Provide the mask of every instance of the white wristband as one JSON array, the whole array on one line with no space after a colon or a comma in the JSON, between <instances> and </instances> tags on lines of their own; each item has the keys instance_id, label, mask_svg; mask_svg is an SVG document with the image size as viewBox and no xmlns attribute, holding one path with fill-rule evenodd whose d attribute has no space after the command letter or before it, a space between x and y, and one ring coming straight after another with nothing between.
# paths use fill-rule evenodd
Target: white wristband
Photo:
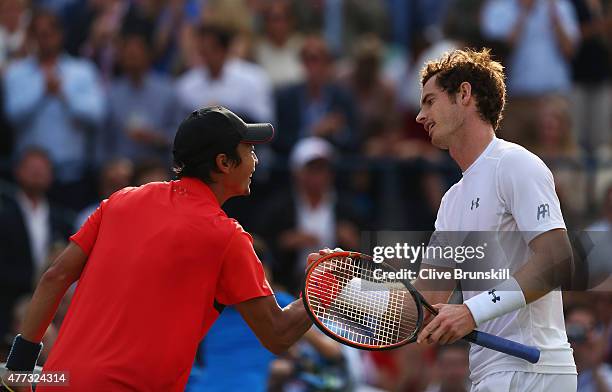
<instances>
[{"instance_id":1,"label":"white wristband","mask_svg":"<svg viewBox=\"0 0 612 392\"><path fill-rule=\"evenodd\" d=\"M483 323L510 312L526 306L526 301L519 283L512 277L490 290L481 293L463 302L469 309L476 323L477 328Z\"/></svg>"}]
</instances>

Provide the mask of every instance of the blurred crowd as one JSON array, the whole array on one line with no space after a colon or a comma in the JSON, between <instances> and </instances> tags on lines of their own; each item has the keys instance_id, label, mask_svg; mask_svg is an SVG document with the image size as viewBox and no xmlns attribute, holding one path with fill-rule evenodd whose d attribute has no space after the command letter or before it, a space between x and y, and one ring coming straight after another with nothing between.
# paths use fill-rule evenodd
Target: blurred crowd
<instances>
[{"instance_id":1,"label":"blurred crowd","mask_svg":"<svg viewBox=\"0 0 612 392\"><path fill-rule=\"evenodd\" d=\"M286 303L299 292L307 253L325 246L358 250L362 232L381 230L432 230L440 198L462 174L446 153L431 146L422 126L414 121L420 105L420 69L425 62L457 47L489 47L506 68L509 98L498 136L521 144L540 156L553 171L568 229L609 231L612 224L612 0L0 0L0 341L0 363L19 324L27 299L40 275L100 201L122 187L172 179L172 140L179 121L196 108L218 104L229 108L249 122L273 122L277 136L271 145L256 147L260 163L252 184L252 196L229 201L223 208L258 238L260 254L279 293L279 303ZM236 312L228 308L199 351L188 389L225 390L246 381L262 390L332 390L463 391L467 384L467 347L461 344L437 348L412 345L385 353L351 351L313 331L286 357L277 358L265 353ZM566 295L568 331L580 373L579 391L612 390L612 294L608 291ZM51 348L69 302L69 293L45 339Z\"/></svg>"}]
</instances>

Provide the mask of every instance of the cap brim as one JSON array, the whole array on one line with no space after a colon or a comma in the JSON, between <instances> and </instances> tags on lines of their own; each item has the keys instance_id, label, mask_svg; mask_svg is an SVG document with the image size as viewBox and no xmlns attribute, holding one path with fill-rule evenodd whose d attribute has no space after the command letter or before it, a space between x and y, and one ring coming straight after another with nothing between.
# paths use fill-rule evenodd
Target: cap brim
<instances>
[{"instance_id":1,"label":"cap brim","mask_svg":"<svg viewBox=\"0 0 612 392\"><path fill-rule=\"evenodd\" d=\"M269 123L259 123L255 124L246 124L247 131L244 137L241 141L243 143L250 143L257 144L266 143L272 140L274 136L274 130L273 126Z\"/></svg>"}]
</instances>

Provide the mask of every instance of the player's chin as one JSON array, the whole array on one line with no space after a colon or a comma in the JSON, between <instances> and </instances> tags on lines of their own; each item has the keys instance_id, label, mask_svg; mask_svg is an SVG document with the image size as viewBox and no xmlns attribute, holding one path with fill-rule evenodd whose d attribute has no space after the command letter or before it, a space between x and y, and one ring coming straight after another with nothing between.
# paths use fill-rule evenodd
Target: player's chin
<instances>
[{"instance_id":1,"label":"player's chin","mask_svg":"<svg viewBox=\"0 0 612 392\"><path fill-rule=\"evenodd\" d=\"M434 146L444 150L448 149L448 144L445 138L438 136L435 134L434 133L431 137L431 142Z\"/></svg>"}]
</instances>

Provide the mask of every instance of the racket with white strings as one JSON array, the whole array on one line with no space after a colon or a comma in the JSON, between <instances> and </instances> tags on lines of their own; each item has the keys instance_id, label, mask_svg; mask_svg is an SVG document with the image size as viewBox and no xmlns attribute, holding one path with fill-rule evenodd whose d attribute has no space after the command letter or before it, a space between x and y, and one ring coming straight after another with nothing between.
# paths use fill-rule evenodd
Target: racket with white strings
<instances>
[{"instance_id":1,"label":"racket with white strings","mask_svg":"<svg viewBox=\"0 0 612 392\"><path fill-rule=\"evenodd\" d=\"M377 279L384 275L373 271L390 272L397 271L387 263L375 263L371 256L356 252L344 251L335 251L324 256L311 264L307 270L302 295L303 301L308 313L317 327L336 341L356 348L370 350L382 350L395 348L416 341L418 333L423 326L424 308L435 316L438 311L430 305L408 280ZM528 346L480 331L474 331L462 338L472 343L535 363L539 360L540 352L537 348Z\"/></svg>"}]
</instances>

